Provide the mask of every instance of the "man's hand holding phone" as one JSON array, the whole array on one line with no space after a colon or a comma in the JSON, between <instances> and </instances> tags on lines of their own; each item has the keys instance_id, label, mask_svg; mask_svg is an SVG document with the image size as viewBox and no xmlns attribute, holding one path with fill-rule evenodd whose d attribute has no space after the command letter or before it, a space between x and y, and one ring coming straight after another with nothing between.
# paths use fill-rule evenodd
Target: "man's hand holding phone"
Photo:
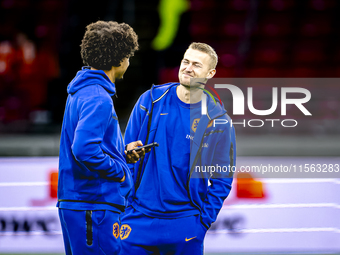
<instances>
[{"instance_id":1,"label":"man's hand holding phone","mask_svg":"<svg viewBox=\"0 0 340 255\"><path fill-rule=\"evenodd\" d=\"M145 150L140 151L140 153L138 153L133 149L135 149L140 146L143 146L143 143L140 141L134 141L136 142L132 142L128 144L127 144L125 152L126 156L127 163L136 163L141 157L145 155ZM128 151L132 151L132 153L128 153Z\"/></svg>"},{"instance_id":2,"label":"man's hand holding phone","mask_svg":"<svg viewBox=\"0 0 340 255\"><path fill-rule=\"evenodd\" d=\"M135 163L142 157L147 153L151 151L151 148L155 146L159 146L158 143L153 143L143 146L143 144L141 141L137 141L135 142L129 143L126 147L125 153L127 157L127 163Z\"/></svg>"}]
</instances>

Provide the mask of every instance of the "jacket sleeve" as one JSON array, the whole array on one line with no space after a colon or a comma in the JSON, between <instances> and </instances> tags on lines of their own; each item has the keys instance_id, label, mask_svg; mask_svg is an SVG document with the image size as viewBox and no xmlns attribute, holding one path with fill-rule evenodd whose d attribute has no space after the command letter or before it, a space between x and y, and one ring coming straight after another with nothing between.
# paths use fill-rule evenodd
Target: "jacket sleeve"
<instances>
[{"instance_id":1,"label":"jacket sleeve","mask_svg":"<svg viewBox=\"0 0 340 255\"><path fill-rule=\"evenodd\" d=\"M143 106L141 106L141 98L139 98L136 103L133 109L129 118L129 120L125 130L125 134L124 139L125 144L128 144L137 140L138 140L138 138L140 130L142 123L142 111ZM147 111L146 108L145 111Z\"/></svg>"},{"instance_id":2,"label":"jacket sleeve","mask_svg":"<svg viewBox=\"0 0 340 255\"><path fill-rule=\"evenodd\" d=\"M232 176L233 172L222 172L222 171L218 173L216 171L213 176L209 179L211 184L208 189L207 195L203 203L201 218L202 222L206 227L206 228L210 228L211 224L216 221L217 216L219 212L223 205L224 200L226 199L230 192L233 179ZM235 169L236 157L236 146L235 131L233 126L232 128L224 130L221 138L217 144L214 155L213 164L215 166L228 167L231 171L231 169Z\"/></svg>"},{"instance_id":3,"label":"jacket sleeve","mask_svg":"<svg viewBox=\"0 0 340 255\"><path fill-rule=\"evenodd\" d=\"M145 122L145 117L148 113L148 109L145 107L148 107L141 102L146 101L142 99L148 94L144 93L137 101L135 105L129 118L129 120L125 130L124 140L125 144L126 145L130 143L138 140L142 140L142 142L144 142L143 138L140 137L140 133L144 120ZM133 177L133 169L135 165L136 164L128 164L129 168Z\"/></svg>"},{"instance_id":4,"label":"jacket sleeve","mask_svg":"<svg viewBox=\"0 0 340 255\"><path fill-rule=\"evenodd\" d=\"M108 155L104 153L101 147L101 144L110 120L112 117L112 101L110 101L105 98L91 98L91 100L83 101L78 112L79 119L75 130L75 134L72 146L72 152L76 160L86 166L91 171L97 171L106 178L111 179L121 179L124 175L124 169L128 166L121 160L112 158Z\"/></svg>"}]
</instances>

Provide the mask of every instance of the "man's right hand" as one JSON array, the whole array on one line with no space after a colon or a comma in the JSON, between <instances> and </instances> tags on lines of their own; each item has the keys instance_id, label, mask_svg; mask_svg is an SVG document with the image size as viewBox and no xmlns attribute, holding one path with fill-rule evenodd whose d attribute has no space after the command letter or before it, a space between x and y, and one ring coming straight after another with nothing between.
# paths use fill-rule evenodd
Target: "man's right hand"
<instances>
[{"instance_id":1,"label":"man's right hand","mask_svg":"<svg viewBox=\"0 0 340 255\"><path fill-rule=\"evenodd\" d=\"M127 163L136 163L139 159L145 155L145 150L143 149L138 153L135 151L134 150L135 149L138 147L143 146L143 144L140 140L138 141L132 142L127 145L126 148L125 152L126 156ZM127 154L127 150L128 152L129 150L133 150L132 152L131 154Z\"/></svg>"}]
</instances>

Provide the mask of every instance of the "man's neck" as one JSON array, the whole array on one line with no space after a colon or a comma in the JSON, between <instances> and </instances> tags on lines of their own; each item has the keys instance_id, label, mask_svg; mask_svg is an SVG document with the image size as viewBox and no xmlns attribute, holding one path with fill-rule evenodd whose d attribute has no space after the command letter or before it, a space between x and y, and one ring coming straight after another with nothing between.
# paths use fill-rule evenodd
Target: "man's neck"
<instances>
[{"instance_id":1,"label":"man's neck","mask_svg":"<svg viewBox=\"0 0 340 255\"><path fill-rule=\"evenodd\" d=\"M112 83L115 83L115 72L113 68L113 66L111 70L103 70L104 72L108 77ZM91 67L91 70L99 70L94 68L92 67Z\"/></svg>"},{"instance_id":2,"label":"man's neck","mask_svg":"<svg viewBox=\"0 0 340 255\"><path fill-rule=\"evenodd\" d=\"M193 104L201 101L201 97L203 92L203 90L197 87L183 86L182 84L178 86L176 92L179 99L183 102L189 104Z\"/></svg>"},{"instance_id":3,"label":"man's neck","mask_svg":"<svg viewBox=\"0 0 340 255\"><path fill-rule=\"evenodd\" d=\"M106 71L105 69L104 71L107 76L108 76L112 83L115 83L115 73L113 69Z\"/></svg>"}]
</instances>

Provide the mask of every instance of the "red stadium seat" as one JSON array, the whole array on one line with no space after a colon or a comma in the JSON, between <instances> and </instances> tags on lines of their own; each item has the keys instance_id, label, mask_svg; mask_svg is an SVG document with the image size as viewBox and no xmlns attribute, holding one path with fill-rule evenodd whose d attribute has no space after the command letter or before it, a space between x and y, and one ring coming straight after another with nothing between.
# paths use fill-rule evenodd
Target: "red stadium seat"
<instances>
[{"instance_id":1,"label":"red stadium seat","mask_svg":"<svg viewBox=\"0 0 340 255\"><path fill-rule=\"evenodd\" d=\"M191 14L191 23L189 29L191 36L197 40L196 37L203 38L208 38L213 35L214 30L212 29L213 27L214 21L214 17L212 12L200 11L198 11Z\"/></svg>"},{"instance_id":2,"label":"red stadium seat","mask_svg":"<svg viewBox=\"0 0 340 255\"><path fill-rule=\"evenodd\" d=\"M253 45L250 51L251 57L251 62L254 64L261 64L280 65L284 63L287 59L287 55L286 53L287 47L287 43L278 41L262 41L258 43Z\"/></svg>"},{"instance_id":3,"label":"red stadium seat","mask_svg":"<svg viewBox=\"0 0 340 255\"><path fill-rule=\"evenodd\" d=\"M193 11L205 11L213 9L216 7L216 2L213 0L206 1L202 0L191 0L190 3L190 9Z\"/></svg>"},{"instance_id":4,"label":"red stadium seat","mask_svg":"<svg viewBox=\"0 0 340 255\"><path fill-rule=\"evenodd\" d=\"M331 21L329 16L327 15L311 15L311 16L304 20L301 25L300 28L300 33L298 33L302 36L309 37L318 37L327 35L331 33Z\"/></svg>"},{"instance_id":5,"label":"red stadium seat","mask_svg":"<svg viewBox=\"0 0 340 255\"><path fill-rule=\"evenodd\" d=\"M285 11L290 10L295 7L295 2L297 1L291 0L271 0L269 1L268 2L268 7L270 10L279 11Z\"/></svg>"},{"instance_id":6,"label":"red stadium seat","mask_svg":"<svg viewBox=\"0 0 340 255\"><path fill-rule=\"evenodd\" d=\"M306 40L301 40L303 41L298 42L294 48L293 53L293 59L294 63L299 64L307 64L312 65L316 64L325 63L326 60L327 62L327 57L325 54L325 46L322 42Z\"/></svg>"},{"instance_id":7,"label":"red stadium seat","mask_svg":"<svg viewBox=\"0 0 340 255\"><path fill-rule=\"evenodd\" d=\"M287 77L294 78L301 78L310 77L312 78L316 77L320 77L320 70L315 68L311 68L300 66L302 67L293 67L287 70Z\"/></svg>"},{"instance_id":8,"label":"red stadium seat","mask_svg":"<svg viewBox=\"0 0 340 255\"><path fill-rule=\"evenodd\" d=\"M246 69L244 73L244 77L252 78L269 77L276 78L280 77L284 77L285 72L282 70L278 68L266 67L253 67L255 68L250 68Z\"/></svg>"},{"instance_id":9,"label":"red stadium seat","mask_svg":"<svg viewBox=\"0 0 340 255\"><path fill-rule=\"evenodd\" d=\"M233 68L229 68L219 67L219 65L216 69L216 73L214 77L215 78L227 78L236 77L235 69Z\"/></svg>"},{"instance_id":10,"label":"red stadium seat","mask_svg":"<svg viewBox=\"0 0 340 255\"><path fill-rule=\"evenodd\" d=\"M250 5L250 1L248 0L232 0L228 1L225 1L225 4L224 9L229 11L247 11L249 9Z\"/></svg>"},{"instance_id":11,"label":"red stadium seat","mask_svg":"<svg viewBox=\"0 0 340 255\"><path fill-rule=\"evenodd\" d=\"M337 1L335 0L309 0L308 5L308 7L314 10L321 11L329 10L334 8L336 5Z\"/></svg>"},{"instance_id":12,"label":"red stadium seat","mask_svg":"<svg viewBox=\"0 0 340 255\"><path fill-rule=\"evenodd\" d=\"M237 14L239 15L228 15L222 19L220 24L217 28L216 35L217 33L220 38L231 37L238 38L245 34L245 25L246 15L242 14Z\"/></svg>"},{"instance_id":13,"label":"red stadium seat","mask_svg":"<svg viewBox=\"0 0 340 255\"><path fill-rule=\"evenodd\" d=\"M22 9L29 8L30 4L31 1L27 0L5 0L1 2L1 8L8 9Z\"/></svg>"},{"instance_id":14,"label":"red stadium seat","mask_svg":"<svg viewBox=\"0 0 340 255\"><path fill-rule=\"evenodd\" d=\"M238 40L222 40L217 43L216 43L214 48L219 57L220 56L224 54L231 54L236 55L237 53L238 48L239 44Z\"/></svg>"},{"instance_id":15,"label":"red stadium seat","mask_svg":"<svg viewBox=\"0 0 340 255\"><path fill-rule=\"evenodd\" d=\"M160 85L161 84L171 82L178 82L178 75L179 67L174 67L176 68L164 68L160 69L159 74L158 80Z\"/></svg>"},{"instance_id":16,"label":"red stadium seat","mask_svg":"<svg viewBox=\"0 0 340 255\"><path fill-rule=\"evenodd\" d=\"M290 35L292 32L292 16L285 14L284 15L280 13L281 14L271 14L260 18L257 29L256 28L255 35L266 37L282 37Z\"/></svg>"}]
</instances>

